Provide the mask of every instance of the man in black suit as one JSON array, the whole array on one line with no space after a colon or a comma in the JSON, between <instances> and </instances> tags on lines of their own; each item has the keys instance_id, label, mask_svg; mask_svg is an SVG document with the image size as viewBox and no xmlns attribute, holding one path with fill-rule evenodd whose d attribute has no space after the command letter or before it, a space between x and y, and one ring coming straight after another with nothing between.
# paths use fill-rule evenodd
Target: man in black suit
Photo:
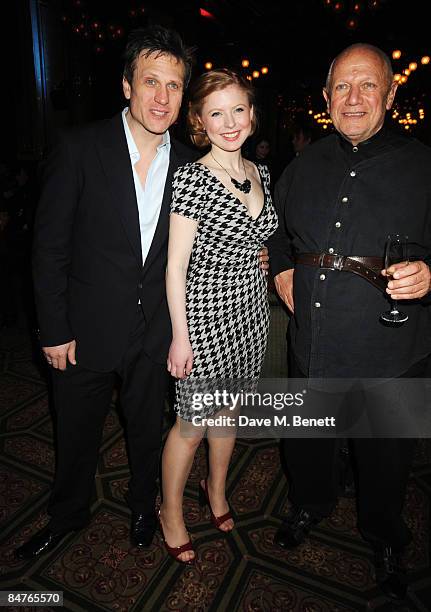
<instances>
[{"instance_id":1,"label":"man in black suit","mask_svg":"<svg viewBox=\"0 0 431 612\"><path fill-rule=\"evenodd\" d=\"M69 533L83 528L90 520L90 503L103 427L117 376L121 379L120 397L127 423L127 436L131 474L127 496L132 512L131 541L136 546L150 545L156 527L155 504L162 429L162 415L167 382L166 360L171 334L171 329L165 294L165 272L172 176L177 167L193 159L193 153L169 136L168 128L176 121L191 71L191 54L176 33L158 26L132 32L126 47L123 90L130 106L111 119L88 126L69 136L55 150L47 163L44 188L36 219L33 262L36 300L43 352L52 370L53 393L57 418L57 470L48 509L51 519L48 525L17 550L19 559L32 559L52 549Z\"/></svg>"}]
</instances>

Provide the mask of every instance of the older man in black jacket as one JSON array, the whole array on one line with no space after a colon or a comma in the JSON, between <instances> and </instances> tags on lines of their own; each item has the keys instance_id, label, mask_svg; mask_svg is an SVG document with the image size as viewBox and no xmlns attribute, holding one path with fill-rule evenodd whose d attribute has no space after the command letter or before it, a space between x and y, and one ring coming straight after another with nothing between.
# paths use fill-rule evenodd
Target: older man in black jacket
<instances>
[{"instance_id":1,"label":"older man in black jacket","mask_svg":"<svg viewBox=\"0 0 431 612\"><path fill-rule=\"evenodd\" d=\"M279 210L280 228L269 244L271 266L277 291L293 314L290 325L294 377L338 378L387 378L425 376L431 350L431 310L425 297L430 292L431 232L431 150L417 141L391 132L384 125L385 114L392 106L397 86L393 79L390 60L381 50L370 45L358 44L345 49L332 63L324 93L336 133L311 145L287 167L276 187L276 202ZM377 580L385 593L397 600L406 595L406 585L399 567L400 553L412 537L401 516L413 447L412 439L355 439L354 446L359 475L358 525L363 535L375 547ZM330 513L336 503L335 439L285 439L284 449L290 476L290 496L293 506L275 541L286 547L298 546L313 526ZM391 281L379 291L385 275L383 257L386 236L392 233L406 234L420 255L412 263L400 262L390 268ZM382 325L378 318L388 308L387 295L402 302L409 321L396 328Z\"/></svg>"}]
</instances>

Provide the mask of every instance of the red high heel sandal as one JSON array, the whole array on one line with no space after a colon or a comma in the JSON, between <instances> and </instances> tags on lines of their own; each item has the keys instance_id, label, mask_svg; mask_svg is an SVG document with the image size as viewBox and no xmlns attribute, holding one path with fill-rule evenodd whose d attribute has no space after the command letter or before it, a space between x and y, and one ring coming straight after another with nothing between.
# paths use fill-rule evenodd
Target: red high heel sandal
<instances>
[{"instance_id":1,"label":"red high heel sandal","mask_svg":"<svg viewBox=\"0 0 431 612\"><path fill-rule=\"evenodd\" d=\"M203 480L204 485L202 487L202 481L200 482L199 487L199 503L201 507L208 506L210 512L210 516L212 524L219 530L224 533L229 533L232 529L225 530L220 528L220 525L226 521L233 518L230 510L224 514L220 516L216 517L213 512L211 506L209 498L207 483L207 479Z\"/></svg>"},{"instance_id":2,"label":"red high heel sandal","mask_svg":"<svg viewBox=\"0 0 431 612\"><path fill-rule=\"evenodd\" d=\"M188 560L182 560L178 558L180 554L189 551L195 552L190 538L185 544L175 547L169 546L164 535L163 527L161 522L160 515L160 510L158 516L159 527L161 533L165 548L169 555L178 562L185 564L190 565L194 563L196 556Z\"/></svg>"}]
</instances>

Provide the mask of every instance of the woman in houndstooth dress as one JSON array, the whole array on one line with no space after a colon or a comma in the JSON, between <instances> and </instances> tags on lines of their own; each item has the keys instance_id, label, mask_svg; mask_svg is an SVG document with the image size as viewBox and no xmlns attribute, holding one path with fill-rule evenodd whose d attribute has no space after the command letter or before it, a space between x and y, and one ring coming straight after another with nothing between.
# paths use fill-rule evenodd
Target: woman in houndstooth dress
<instances>
[{"instance_id":1,"label":"woman in houndstooth dress","mask_svg":"<svg viewBox=\"0 0 431 612\"><path fill-rule=\"evenodd\" d=\"M196 412L190 402L188 387L193 389L192 378L199 379L199 383L213 378L222 379L253 379L258 378L265 353L269 321L269 309L265 276L259 266L258 255L260 249L276 227L276 215L272 205L269 187L269 175L265 166L257 166L264 195L264 206L256 219L252 217L243 203L202 163L196 162L179 168L174 179L172 213L198 221L186 282L186 311L189 337L193 352L193 366L187 378L177 379L175 409L182 419L191 421ZM198 413L201 418L213 415L215 409L209 406Z\"/></svg>"},{"instance_id":2,"label":"woman in houndstooth dress","mask_svg":"<svg viewBox=\"0 0 431 612\"><path fill-rule=\"evenodd\" d=\"M198 414L200 419L213 415L216 409L213 405L197 412L190 400L190 390L196 389L195 384L213 380L258 379L264 358L269 324L269 311L265 276L259 265L258 253L277 226L277 217L271 200L268 171L265 166L257 166L241 157L241 146L255 126L252 88L248 83L230 70L206 72L196 82L192 92L188 119L197 145L211 144L211 151L198 161L179 168L174 178L167 274L167 293L173 331L173 339L168 358L168 370L177 379L175 408L178 418L168 437L163 454L163 501L160 518L168 550L179 562L192 562L194 552L187 537L182 510L182 495L196 450L205 431L202 427L191 436L181 435L181 428ZM208 427L209 457L209 476L200 483L200 496L208 503L212 523L225 533L234 527L225 494L226 476L235 441L234 436L216 436Z\"/></svg>"}]
</instances>

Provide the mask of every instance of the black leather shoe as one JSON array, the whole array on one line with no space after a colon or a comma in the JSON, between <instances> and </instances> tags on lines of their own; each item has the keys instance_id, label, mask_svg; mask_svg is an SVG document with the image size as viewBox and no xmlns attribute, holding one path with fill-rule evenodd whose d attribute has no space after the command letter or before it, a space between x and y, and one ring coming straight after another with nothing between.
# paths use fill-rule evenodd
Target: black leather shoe
<instances>
[{"instance_id":1,"label":"black leather shoe","mask_svg":"<svg viewBox=\"0 0 431 612\"><path fill-rule=\"evenodd\" d=\"M52 531L48 525L33 536L29 541L25 543L15 551L15 556L20 560L28 560L38 558L38 557L47 553L55 548L66 536L75 530L70 530L57 533Z\"/></svg>"},{"instance_id":2,"label":"black leather shoe","mask_svg":"<svg viewBox=\"0 0 431 612\"><path fill-rule=\"evenodd\" d=\"M408 584L405 569L402 562L402 557L400 553L394 553L391 547L387 546L385 547L375 548L375 560L374 558L376 580L377 584L386 596L394 600L404 600L407 594Z\"/></svg>"},{"instance_id":3,"label":"black leather shoe","mask_svg":"<svg viewBox=\"0 0 431 612\"><path fill-rule=\"evenodd\" d=\"M155 513L150 515L138 514L132 514L131 529L130 538L133 546L142 547L146 547L150 546L154 537L157 526L157 519Z\"/></svg>"},{"instance_id":4,"label":"black leather shoe","mask_svg":"<svg viewBox=\"0 0 431 612\"><path fill-rule=\"evenodd\" d=\"M301 508L292 508L289 512L285 520L274 536L274 543L275 543L284 548L291 549L296 547L302 543L312 527L316 525L320 522L321 518L313 515L307 511Z\"/></svg>"}]
</instances>

